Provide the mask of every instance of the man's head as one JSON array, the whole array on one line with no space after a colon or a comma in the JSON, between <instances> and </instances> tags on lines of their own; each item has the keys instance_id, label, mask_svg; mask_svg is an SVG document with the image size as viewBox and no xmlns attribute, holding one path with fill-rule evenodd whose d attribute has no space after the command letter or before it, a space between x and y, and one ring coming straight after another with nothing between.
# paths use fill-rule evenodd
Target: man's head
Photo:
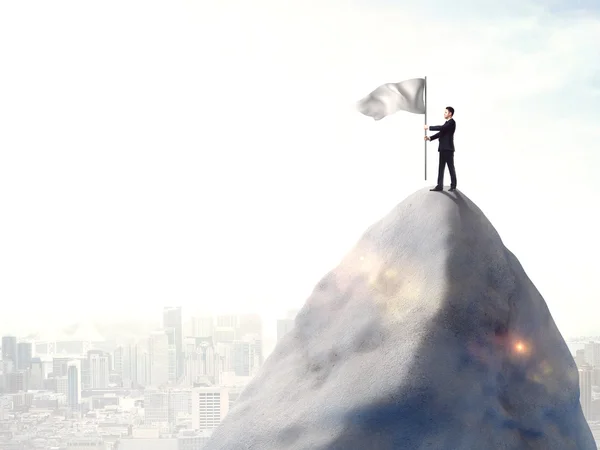
<instances>
[{"instance_id":1,"label":"man's head","mask_svg":"<svg viewBox=\"0 0 600 450\"><path fill-rule=\"evenodd\" d=\"M449 119L453 117L454 112L454 108L450 106L447 106L444 112L444 119L448 120Z\"/></svg>"}]
</instances>

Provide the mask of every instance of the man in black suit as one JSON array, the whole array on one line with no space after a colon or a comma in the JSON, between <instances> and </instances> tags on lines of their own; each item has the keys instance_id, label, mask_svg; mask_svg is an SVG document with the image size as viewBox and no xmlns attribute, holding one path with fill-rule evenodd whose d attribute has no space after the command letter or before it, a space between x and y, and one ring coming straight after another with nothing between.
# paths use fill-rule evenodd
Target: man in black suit
<instances>
[{"instance_id":1,"label":"man in black suit","mask_svg":"<svg viewBox=\"0 0 600 450\"><path fill-rule=\"evenodd\" d=\"M444 112L444 117L447 121L442 126L424 126L425 130L439 131L431 137L425 135L425 140L432 141L439 138L439 164L437 185L430 191L442 191L444 174L446 163L448 167L451 179L451 184L450 191L455 191L457 185L456 174L454 164L454 135L456 128L456 124L453 118L454 108L449 105Z\"/></svg>"}]
</instances>

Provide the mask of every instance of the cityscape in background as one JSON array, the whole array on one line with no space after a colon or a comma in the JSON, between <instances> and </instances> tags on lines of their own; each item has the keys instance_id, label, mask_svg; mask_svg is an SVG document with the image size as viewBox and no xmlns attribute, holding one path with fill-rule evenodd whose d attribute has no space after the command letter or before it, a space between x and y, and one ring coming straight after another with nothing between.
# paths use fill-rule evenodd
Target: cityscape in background
<instances>
[{"instance_id":1,"label":"cityscape in background","mask_svg":"<svg viewBox=\"0 0 600 450\"><path fill-rule=\"evenodd\" d=\"M82 324L54 339L42 339L38 336L2 336L0 376L0 450L202 450L214 429L221 423L245 386L254 377L266 358L263 336L263 320L259 314L237 314L197 316L184 321L182 307L164 307L161 328L137 338L104 338L91 323ZM293 310L277 321L277 341L292 329L297 311Z\"/></svg>"},{"instance_id":2,"label":"cityscape in background","mask_svg":"<svg viewBox=\"0 0 600 450\"><path fill-rule=\"evenodd\" d=\"M600 336L588 337L584 336L578 338L570 339L567 344L574 358L578 368L579 378L580 400L583 413L591 429L597 445L600 445Z\"/></svg>"},{"instance_id":3,"label":"cityscape in background","mask_svg":"<svg viewBox=\"0 0 600 450\"><path fill-rule=\"evenodd\" d=\"M0 375L0 450L202 450L216 427L220 424L246 385L257 373L267 356L263 339L263 320L259 314L200 315L184 320L182 307L164 307L162 314L162 327L134 338L130 333L111 333L114 337L107 338L100 334L92 322L82 323L52 339L35 336L2 336ZM578 367L581 407L596 440L600 444L600 337L570 338L567 343ZM290 310L286 316L277 320L277 341L281 340L294 326L297 310Z\"/></svg>"}]
</instances>

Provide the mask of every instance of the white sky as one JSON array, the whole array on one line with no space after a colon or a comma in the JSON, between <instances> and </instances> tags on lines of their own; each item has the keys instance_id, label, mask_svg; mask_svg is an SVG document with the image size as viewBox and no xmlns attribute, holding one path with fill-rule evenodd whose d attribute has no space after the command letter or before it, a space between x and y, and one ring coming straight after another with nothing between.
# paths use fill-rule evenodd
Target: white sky
<instances>
[{"instance_id":1,"label":"white sky","mask_svg":"<svg viewBox=\"0 0 600 450\"><path fill-rule=\"evenodd\" d=\"M567 0L542 10L537 2L444 2L335 0L307 1L118 1L0 2L0 328L0 332L25 333L42 324L58 325L87 316L133 315L159 320L163 305L183 305L187 314L208 310L256 310L272 320L290 307L301 306L321 277L338 263L369 225L418 188L434 184L437 168L437 146L429 145L428 181L423 180L423 116L402 113L376 123L353 110L354 102L382 83L428 75L429 124L439 124L445 105L456 107L456 163L460 189L481 207L544 296L563 335L600 331L597 261L599 252L598 181L600 127L600 17L590 2L580 2L583 14L571 9Z\"/></svg>"}]
</instances>

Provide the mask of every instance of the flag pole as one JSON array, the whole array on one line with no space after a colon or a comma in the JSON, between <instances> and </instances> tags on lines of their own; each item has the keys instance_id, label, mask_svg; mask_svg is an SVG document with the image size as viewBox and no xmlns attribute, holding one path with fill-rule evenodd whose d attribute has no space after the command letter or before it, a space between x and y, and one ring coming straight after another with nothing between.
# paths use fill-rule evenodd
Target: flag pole
<instances>
[{"instance_id":1,"label":"flag pole","mask_svg":"<svg viewBox=\"0 0 600 450\"><path fill-rule=\"evenodd\" d=\"M427 78L425 75L424 80L424 101L425 105L424 124L425 126L427 123ZM424 152L425 182L427 179L427 140L424 140ZM424 130L424 133L426 137L427 135L427 130Z\"/></svg>"}]
</instances>

